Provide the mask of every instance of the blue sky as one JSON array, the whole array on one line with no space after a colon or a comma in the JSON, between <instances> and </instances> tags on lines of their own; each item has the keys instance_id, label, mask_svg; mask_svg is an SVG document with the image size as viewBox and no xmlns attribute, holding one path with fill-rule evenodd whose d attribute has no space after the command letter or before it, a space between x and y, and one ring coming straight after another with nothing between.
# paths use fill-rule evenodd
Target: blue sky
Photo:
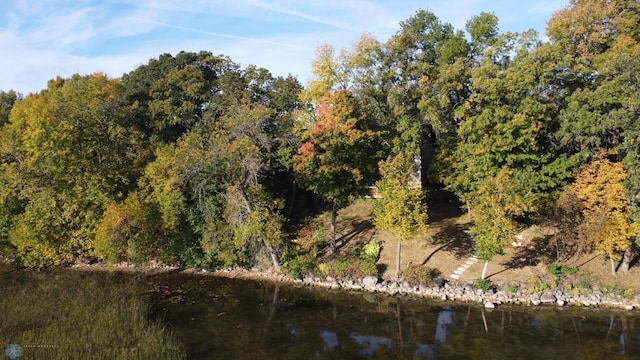
<instances>
[{"instance_id":1,"label":"blue sky","mask_svg":"<svg viewBox=\"0 0 640 360\"><path fill-rule=\"evenodd\" d=\"M269 69L275 76L293 74L305 85L308 78L315 48L322 43L333 44L337 49L349 46L364 31L371 32L382 42L399 30L399 22L410 17L419 9L431 10L440 20L462 30L468 18L481 12L494 12L499 18L501 31L520 31L532 28L543 34L548 20L552 13L568 4L568 0L535 1L531 0L433 0L427 1L397 0L241 0L11 0L2 5L0 22L0 91L13 89L26 95L46 88L47 81L58 76L68 77L75 73L86 74L101 71L113 77L119 77L163 53L206 50L216 54L224 54L243 67L252 64Z\"/></svg>"}]
</instances>

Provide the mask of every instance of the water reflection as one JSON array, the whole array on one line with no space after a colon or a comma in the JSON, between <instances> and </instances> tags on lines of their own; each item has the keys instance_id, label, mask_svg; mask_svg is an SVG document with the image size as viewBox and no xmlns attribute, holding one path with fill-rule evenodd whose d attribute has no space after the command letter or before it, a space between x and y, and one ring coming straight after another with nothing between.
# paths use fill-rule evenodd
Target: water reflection
<instances>
[{"instance_id":1,"label":"water reflection","mask_svg":"<svg viewBox=\"0 0 640 360\"><path fill-rule=\"evenodd\" d=\"M392 340L388 338L381 337L369 335L365 335L351 334L350 338L354 342L363 348L360 353L366 357L370 357L379 349L384 346L388 349L392 349Z\"/></svg>"},{"instance_id":2,"label":"water reflection","mask_svg":"<svg viewBox=\"0 0 640 360\"><path fill-rule=\"evenodd\" d=\"M521 359L640 359L640 315L631 312L547 307L543 308L500 307L488 313L480 306L440 304L419 299L380 297L370 294L335 292L226 279L173 276L157 277L151 281L166 283L173 292L181 292L184 296L181 302L171 302L172 295L155 293L154 314L164 320L184 344L191 358L272 359L476 359L480 358Z\"/></svg>"},{"instance_id":3,"label":"water reflection","mask_svg":"<svg viewBox=\"0 0 640 360\"><path fill-rule=\"evenodd\" d=\"M452 318L453 314L449 307L444 307L442 311L440 311L438 316L436 328L435 340L441 343L445 343L447 339L448 326L454 323Z\"/></svg>"}]
</instances>

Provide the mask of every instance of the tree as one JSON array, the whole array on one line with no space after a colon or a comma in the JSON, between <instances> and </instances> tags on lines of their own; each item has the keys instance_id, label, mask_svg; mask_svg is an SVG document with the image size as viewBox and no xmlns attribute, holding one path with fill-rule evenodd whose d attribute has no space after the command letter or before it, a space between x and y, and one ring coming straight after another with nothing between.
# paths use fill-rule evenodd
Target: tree
<instances>
[{"instance_id":1,"label":"tree","mask_svg":"<svg viewBox=\"0 0 640 360\"><path fill-rule=\"evenodd\" d=\"M455 31L450 24L440 22L433 13L420 9L410 18L400 23L400 30L385 43L383 61L380 71L386 84L386 100L391 120L388 130L391 141L416 142L420 163L415 170L419 175L421 181L425 184L427 172L431 164L437 141L441 140L444 133L454 130L454 110L467 95L467 71L469 46L461 31Z\"/></svg>"},{"instance_id":2,"label":"tree","mask_svg":"<svg viewBox=\"0 0 640 360\"><path fill-rule=\"evenodd\" d=\"M637 119L640 115L637 104L639 100L637 92L640 48L638 44L640 40L637 23L640 18L640 6L635 2L590 0L586 1L573 1L564 9L554 14L550 20L548 32L555 48L563 54L562 63L566 73L582 80L580 86L567 92L567 106L559 115L560 124L558 137L568 153L576 159L576 164L584 164L602 150L614 151L623 162L628 175L624 186L633 214L638 213L638 195L640 191L640 174L637 170L640 157L635 143L638 133ZM624 255L621 270L626 271L629 266L634 243L630 242Z\"/></svg>"},{"instance_id":3,"label":"tree","mask_svg":"<svg viewBox=\"0 0 640 360\"><path fill-rule=\"evenodd\" d=\"M19 101L23 98L21 94L14 91L15 90L11 90L7 92L3 91L0 91L0 128L9 121L9 115L15 103Z\"/></svg>"},{"instance_id":4,"label":"tree","mask_svg":"<svg viewBox=\"0 0 640 360\"><path fill-rule=\"evenodd\" d=\"M122 81L124 102L131 105L136 123L145 133L153 144L174 142L184 133L201 121L205 112L223 111L235 99L241 98L245 88L239 66L225 56L215 56L209 52L203 51L197 53L181 51L174 56L170 54L163 54L123 76Z\"/></svg>"},{"instance_id":5,"label":"tree","mask_svg":"<svg viewBox=\"0 0 640 360\"><path fill-rule=\"evenodd\" d=\"M473 193L471 201L474 205L472 216L473 224L470 229L475 238L475 245L477 258L485 261L480 279L485 279L488 263L494 256L504 254L504 249L513 239L517 232L517 227L513 217L522 215L527 208L526 201L521 193L522 189L516 178L515 180L506 166L496 176L488 178L481 183L477 191Z\"/></svg>"},{"instance_id":6,"label":"tree","mask_svg":"<svg viewBox=\"0 0 640 360\"><path fill-rule=\"evenodd\" d=\"M49 82L48 89L38 94L33 94L14 104L8 124L3 127L3 159L2 178L6 191L4 201L14 199L20 206L20 213L12 217L8 238L16 248L20 260L27 265L41 265L74 261L91 255L94 228L108 202L123 199L132 189L141 170L141 162L145 157L145 150L139 146L141 135L129 121L128 108L121 101L121 89L117 80L110 80L101 73L84 76L75 75L67 79L58 78Z\"/></svg>"},{"instance_id":7,"label":"tree","mask_svg":"<svg viewBox=\"0 0 640 360\"><path fill-rule=\"evenodd\" d=\"M487 249L489 253L482 255L487 261L494 255L500 253L503 246L510 241L509 236L515 235L515 217L528 217L541 213L572 176L573 163L563 154L554 137L558 108L555 97L546 77L546 69L553 60L552 54L539 45L535 32L495 34L489 30L490 36L475 35L486 42L473 45L483 50L482 54L475 54L474 65L470 70L469 96L455 111L457 122L456 131L445 140L437 155L434 175L453 190L466 203L474 222L478 250ZM508 193L495 194L497 187Z\"/></svg>"},{"instance_id":8,"label":"tree","mask_svg":"<svg viewBox=\"0 0 640 360\"><path fill-rule=\"evenodd\" d=\"M376 189L381 198L376 200L374 215L375 226L380 230L388 230L397 238L396 271L396 278L400 273L401 243L419 234L424 233L427 229L428 218L427 209L422 189L411 181L411 175L414 165L414 154L410 152L402 152L394 156L390 156L386 161L380 163L380 168L382 179L376 182Z\"/></svg>"},{"instance_id":9,"label":"tree","mask_svg":"<svg viewBox=\"0 0 640 360\"><path fill-rule=\"evenodd\" d=\"M370 152L375 133L365 127L366 116L360 112L357 104L349 91L344 90L324 96L320 105L315 111L315 118L302 135L306 140L300 147L294 158L294 169L299 180L302 185L320 196L331 204L332 224L332 235L330 244L331 252L336 253L335 236L335 224L337 216L337 210L352 201L355 197L365 195L368 190L371 168L371 161Z\"/></svg>"},{"instance_id":10,"label":"tree","mask_svg":"<svg viewBox=\"0 0 640 360\"><path fill-rule=\"evenodd\" d=\"M612 275L616 275L615 260L620 260L620 253L628 247L631 238L636 236L639 230L639 226L631 222L629 210L629 204L624 194L624 182L628 177L621 162L612 162L606 158L606 153L599 153L595 159L581 170L573 184L569 187L568 191L574 194L581 202L584 219L579 228L581 235L587 239L587 243L599 253L605 254L610 259Z\"/></svg>"}]
</instances>

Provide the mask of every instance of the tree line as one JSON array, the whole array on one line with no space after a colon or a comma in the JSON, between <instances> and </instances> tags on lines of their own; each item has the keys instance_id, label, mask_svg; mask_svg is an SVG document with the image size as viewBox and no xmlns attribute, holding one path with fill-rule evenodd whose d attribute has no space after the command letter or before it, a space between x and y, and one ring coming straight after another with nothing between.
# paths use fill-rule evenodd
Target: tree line
<instances>
[{"instance_id":1,"label":"tree line","mask_svg":"<svg viewBox=\"0 0 640 360\"><path fill-rule=\"evenodd\" d=\"M533 30L517 33L499 31L497 16L486 12L470 18L463 31L439 20L435 14L421 9L400 24L397 32L384 42L365 32L349 47L338 51L329 45L318 46L312 65L312 77L304 87L294 76L275 77L266 69L250 66L243 68L225 56L209 52L164 54L114 80L101 73L52 79L42 92L23 96L13 91L0 92L0 252L30 267L90 260L143 262L154 260L194 267L241 265L269 267L278 270L300 254L291 238L292 224L303 222L305 215L327 208L332 215L333 232L328 247L334 253L336 211L365 195L374 184L382 197L376 204L375 226L392 232L400 242L425 230L428 225L426 202L431 187L442 187L456 195L469 211L478 257L487 261L501 253L523 224L552 222L559 231L548 240L559 261L581 253L596 251L610 258L613 274L620 259L623 271L628 268L639 227L640 161L640 78L640 3L628 0L573 0L549 18L545 41Z\"/></svg>"}]
</instances>

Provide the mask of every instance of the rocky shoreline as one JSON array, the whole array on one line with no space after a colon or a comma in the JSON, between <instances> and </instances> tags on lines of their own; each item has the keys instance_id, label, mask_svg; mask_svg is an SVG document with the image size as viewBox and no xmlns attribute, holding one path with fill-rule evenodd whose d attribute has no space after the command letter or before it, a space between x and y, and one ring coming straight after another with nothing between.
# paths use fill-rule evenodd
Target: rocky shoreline
<instances>
[{"instance_id":1,"label":"rocky shoreline","mask_svg":"<svg viewBox=\"0 0 640 360\"><path fill-rule=\"evenodd\" d=\"M479 289L474 289L471 283L461 284L441 279L436 279L429 285L416 285L402 279L398 280L381 279L371 276L356 280L347 280L335 279L329 276L324 278L307 274L303 279L292 279L285 274L281 274L241 268L234 268L215 270L201 269L197 270L165 265L139 266L123 263L110 266L98 263L96 264L77 264L69 267L78 270L109 271L124 271L158 273L179 273L194 274L263 281L287 283L297 286L316 287L339 291L359 291L365 293L373 293L388 296L409 296L444 301L475 303L490 309L503 305L534 306L554 306L559 307L570 306L579 307L620 309L629 311L640 310L640 293L628 298L616 293L603 292L599 290L587 291L583 289L578 293L564 289L547 290L541 293L530 294L520 286L518 291L513 292L490 289L486 291Z\"/></svg>"},{"instance_id":2,"label":"rocky shoreline","mask_svg":"<svg viewBox=\"0 0 640 360\"><path fill-rule=\"evenodd\" d=\"M259 272L245 269L226 269L213 271L201 270L196 273L206 273L217 276L292 283L299 286L318 287L334 290L357 291L372 293L389 296L411 296L437 300L473 303L477 303L489 309L504 305L537 306L553 306L562 307L566 306L620 309L630 311L640 309L640 294L627 298L615 293L603 293L600 289L587 292L583 290L579 294L569 291L560 289L530 294L523 290L518 290L512 293L505 290L488 290L474 289L472 284L463 284L453 283L440 279L435 279L431 285L415 285L403 280L384 280L371 276L358 280L341 280L330 277L324 278L308 275L301 279L291 279L285 275Z\"/></svg>"}]
</instances>

